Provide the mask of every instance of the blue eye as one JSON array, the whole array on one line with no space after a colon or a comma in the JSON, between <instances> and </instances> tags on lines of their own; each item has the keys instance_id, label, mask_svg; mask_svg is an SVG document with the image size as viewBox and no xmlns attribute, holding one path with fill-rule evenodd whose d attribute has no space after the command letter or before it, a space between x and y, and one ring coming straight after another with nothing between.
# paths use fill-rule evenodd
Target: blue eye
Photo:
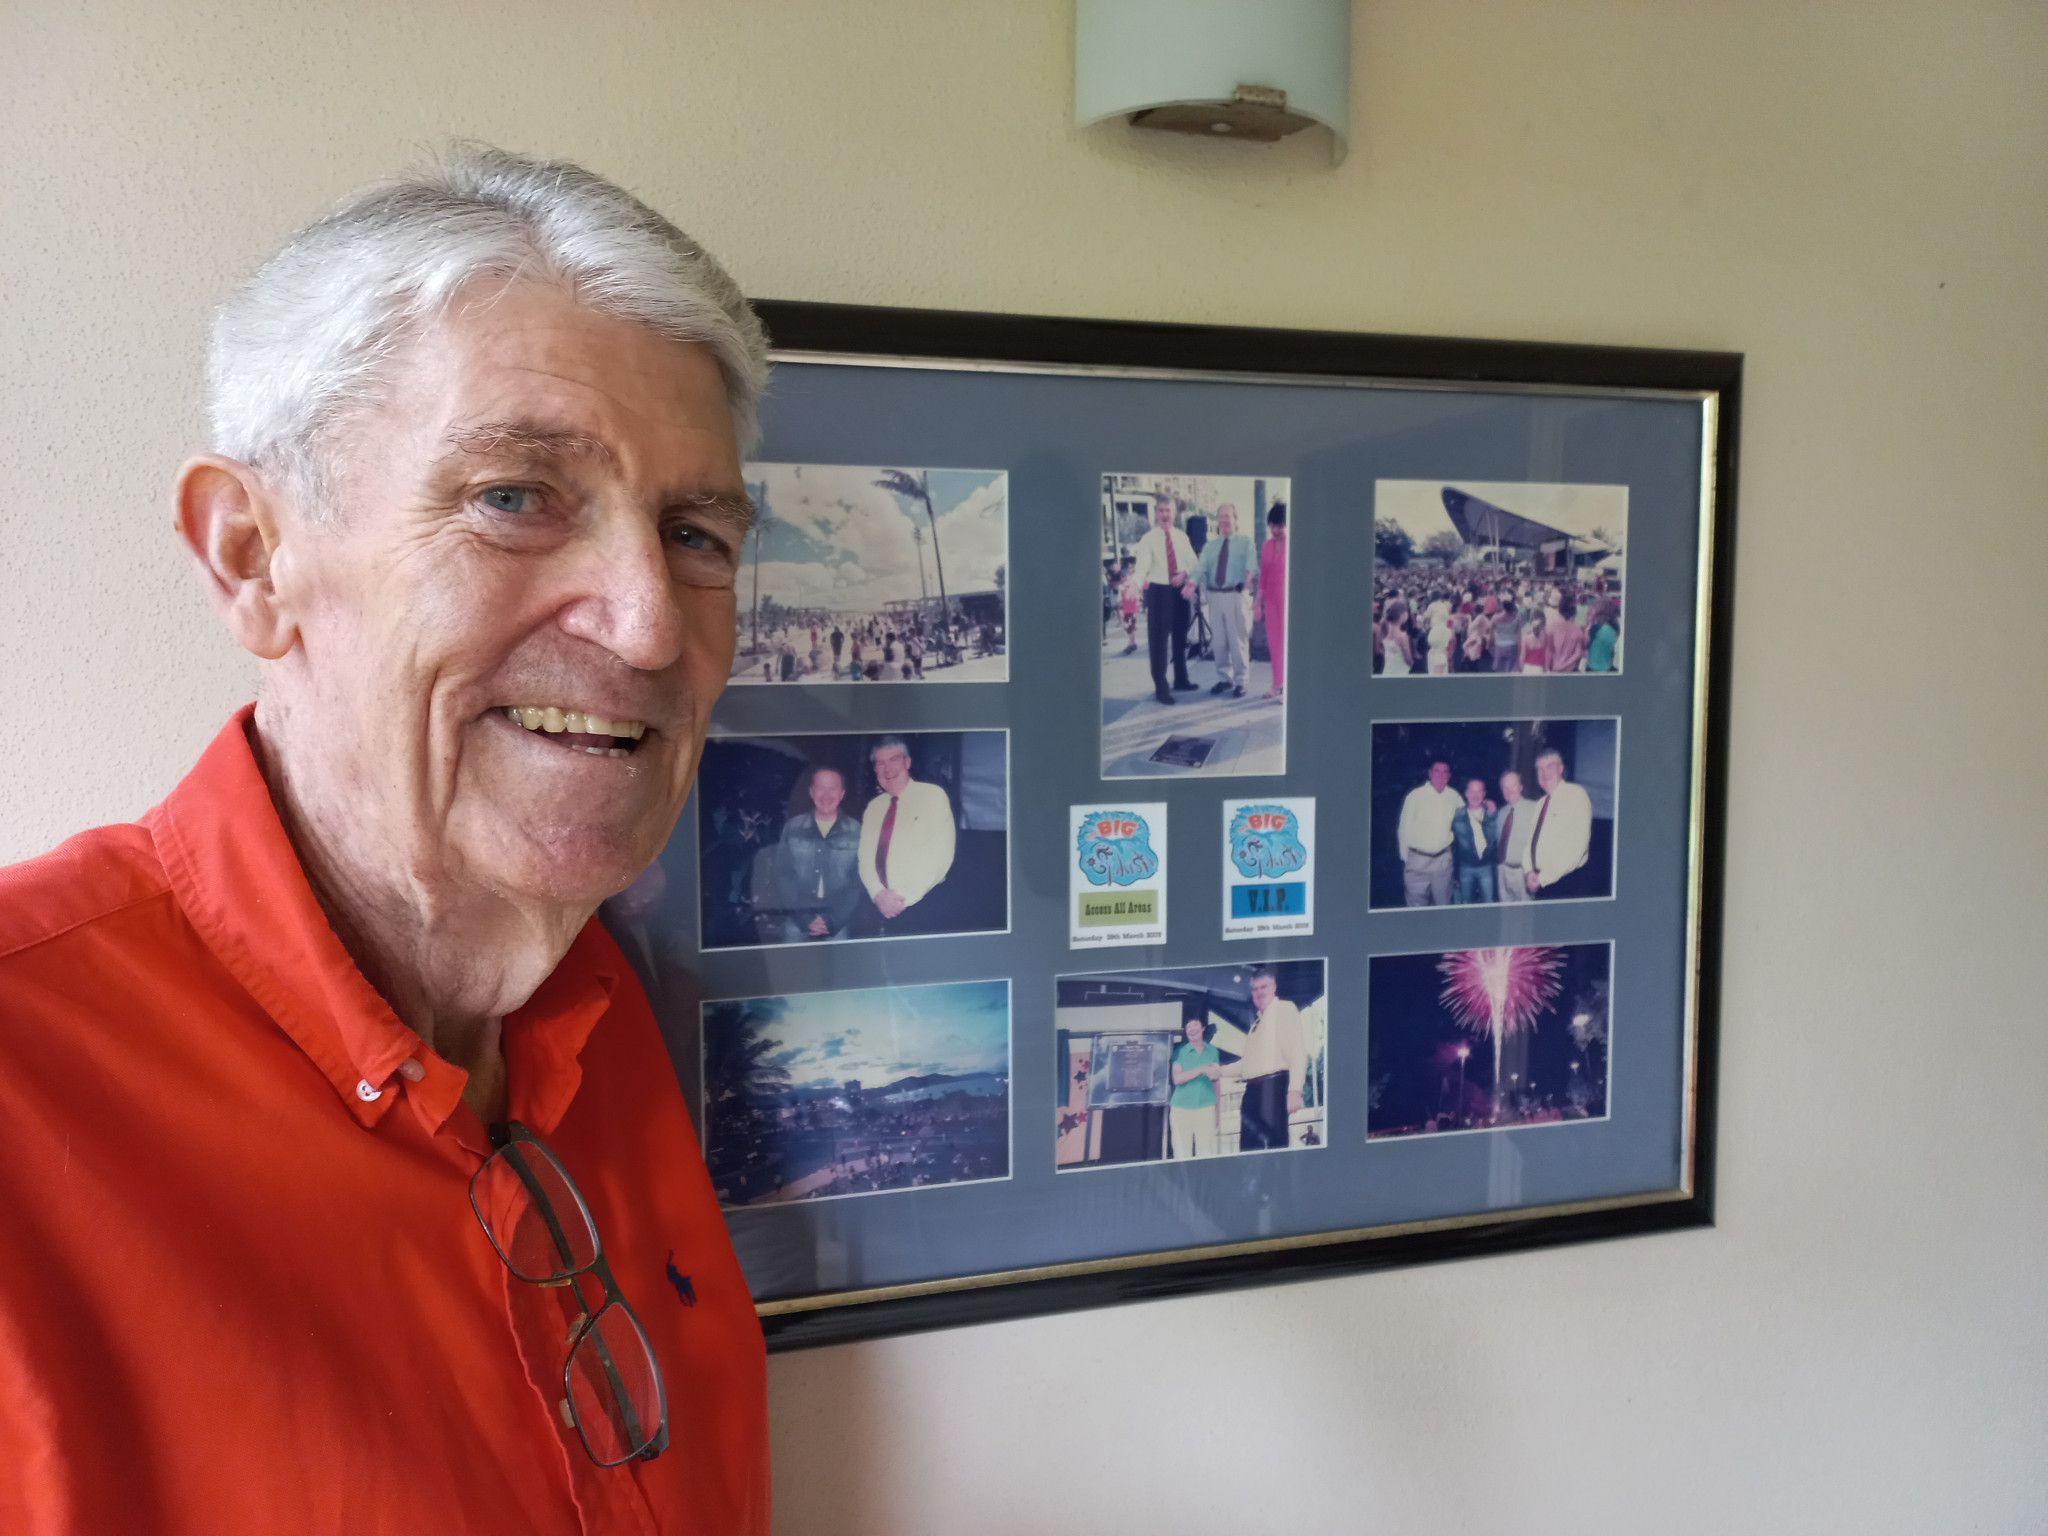
<instances>
[{"instance_id":1,"label":"blue eye","mask_svg":"<svg viewBox=\"0 0 2048 1536\"><path fill-rule=\"evenodd\" d=\"M533 493L529 488L517 486L493 486L482 492L479 499L484 506L491 510L508 514L518 514L529 510Z\"/></svg>"}]
</instances>

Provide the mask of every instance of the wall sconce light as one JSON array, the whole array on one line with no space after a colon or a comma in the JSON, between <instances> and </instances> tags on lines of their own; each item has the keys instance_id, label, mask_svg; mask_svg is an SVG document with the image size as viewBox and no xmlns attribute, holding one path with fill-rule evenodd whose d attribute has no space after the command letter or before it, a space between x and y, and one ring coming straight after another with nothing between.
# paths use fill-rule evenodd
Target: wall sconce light
<instances>
[{"instance_id":1,"label":"wall sconce light","mask_svg":"<svg viewBox=\"0 0 2048 1536\"><path fill-rule=\"evenodd\" d=\"M1332 133L1332 164L1341 162L1347 150L1351 0L1076 0L1075 124L1082 127L1122 114L1134 127L1269 142L1319 124Z\"/></svg>"}]
</instances>

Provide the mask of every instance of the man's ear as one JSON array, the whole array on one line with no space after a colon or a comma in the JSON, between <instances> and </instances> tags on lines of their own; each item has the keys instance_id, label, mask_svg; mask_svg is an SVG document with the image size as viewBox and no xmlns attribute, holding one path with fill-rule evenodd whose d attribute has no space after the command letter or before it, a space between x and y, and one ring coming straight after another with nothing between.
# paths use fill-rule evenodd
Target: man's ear
<instances>
[{"instance_id":1,"label":"man's ear","mask_svg":"<svg viewBox=\"0 0 2048 1536\"><path fill-rule=\"evenodd\" d=\"M211 453L190 459L180 470L174 492L174 525L200 570L209 597L238 642L261 659L276 660L287 654L296 642L296 625L280 603L271 571L279 543L277 501L266 479L250 465Z\"/></svg>"}]
</instances>

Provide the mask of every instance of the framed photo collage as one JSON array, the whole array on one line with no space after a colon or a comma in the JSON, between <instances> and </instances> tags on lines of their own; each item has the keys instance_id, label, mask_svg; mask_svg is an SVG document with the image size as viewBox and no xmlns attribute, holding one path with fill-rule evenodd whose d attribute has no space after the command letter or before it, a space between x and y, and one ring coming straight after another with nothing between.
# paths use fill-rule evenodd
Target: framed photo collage
<instances>
[{"instance_id":1,"label":"framed photo collage","mask_svg":"<svg viewBox=\"0 0 2048 1536\"><path fill-rule=\"evenodd\" d=\"M734 662L684 819L658 863L604 912L654 998L772 1348L1710 1222L1726 631L1739 356L1137 324L765 303L776 369L747 483L757 513L739 574Z\"/></svg>"}]
</instances>

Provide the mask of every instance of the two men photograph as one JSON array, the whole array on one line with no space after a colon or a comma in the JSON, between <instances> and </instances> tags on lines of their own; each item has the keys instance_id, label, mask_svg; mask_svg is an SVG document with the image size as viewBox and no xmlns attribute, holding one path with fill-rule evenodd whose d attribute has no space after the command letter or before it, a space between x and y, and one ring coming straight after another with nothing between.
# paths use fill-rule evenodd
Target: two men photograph
<instances>
[{"instance_id":1,"label":"two men photograph","mask_svg":"<svg viewBox=\"0 0 2048 1536\"><path fill-rule=\"evenodd\" d=\"M708 949L998 931L1007 928L1007 740L1000 731L711 739L707 744L700 782L698 885L703 946Z\"/></svg>"}]
</instances>

